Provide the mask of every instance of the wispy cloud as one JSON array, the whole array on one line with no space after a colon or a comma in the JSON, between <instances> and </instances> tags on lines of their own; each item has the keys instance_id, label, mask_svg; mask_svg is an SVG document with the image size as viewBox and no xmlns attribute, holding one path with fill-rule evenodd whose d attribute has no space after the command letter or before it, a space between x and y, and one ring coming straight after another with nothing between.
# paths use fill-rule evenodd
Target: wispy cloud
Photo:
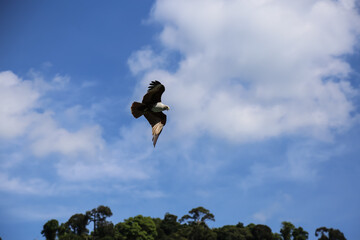
<instances>
[{"instance_id":1,"label":"wispy cloud","mask_svg":"<svg viewBox=\"0 0 360 240\"><path fill-rule=\"evenodd\" d=\"M109 142L102 137L102 129L99 124L86 120L88 117L93 118L97 111L96 107L85 109L79 103L64 109L52 108L51 102L44 105L42 100L48 91L67 91L63 87L70 82L70 76L63 77L57 74L52 80L46 81L39 72L32 70L30 76L34 78L25 81L10 71L0 73L0 97L3 103L0 109L0 140L7 142L3 147L0 167L1 179L0 191L20 194L43 195L56 195L69 191L69 184L78 183L78 189L84 189L81 182L102 180L100 185L112 179L122 182L147 179L154 173L153 169L154 163L145 161L153 149L149 143L147 148L141 145L146 140L145 133L151 140L151 135L146 134L147 125L136 124L120 128L116 140ZM32 165L47 163L51 167L48 171L54 171L55 179L61 179L56 184L50 179L45 180L41 176L35 177L21 170L21 166L32 159L36 159ZM152 195L160 196L160 192Z\"/></svg>"},{"instance_id":2,"label":"wispy cloud","mask_svg":"<svg viewBox=\"0 0 360 240\"><path fill-rule=\"evenodd\" d=\"M287 206L291 201L292 203L292 198L289 194L281 193L277 193L275 197L275 200L267 206L264 207L259 210L252 215L252 219L256 221L264 224L268 222L270 219L275 218L280 215L283 214L286 204Z\"/></svg>"},{"instance_id":3,"label":"wispy cloud","mask_svg":"<svg viewBox=\"0 0 360 240\"><path fill-rule=\"evenodd\" d=\"M144 48L135 52L129 57L128 62L130 69L134 74L138 74L145 71L163 66L165 61L165 57L157 54L149 47L144 47Z\"/></svg>"},{"instance_id":4,"label":"wispy cloud","mask_svg":"<svg viewBox=\"0 0 360 240\"><path fill-rule=\"evenodd\" d=\"M16 220L29 221L44 221L44 223L49 220L52 219L60 219L58 220L64 219L65 221L73 215L76 210L69 207L63 206L57 206L45 204L39 205L34 204L30 205L25 204L16 208L12 208L7 210L8 213L13 216L17 216L19 218Z\"/></svg>"},{"instance_id":5,"label":"wispy cloud","mask_svg":"<svg viewBox=\"0 0 360 240\"><path fill-rule=\"evenodd\" d=\"M1 102L3 102L0 112L1 121L0 128L0 137L8 139L19 137L23 137L28 138L31 143L31 148L35 155L42 156L53 152L57 152L63 154L68 154L75 153L79 151L83 151L90 153L101 147L102 143L100 127L95 125L84 127L74 132L68 131L57 124L51 110L44 109L39 100L45 92L44 90L52 89L52 86L62 85L69 81L69 77L62 77L57 74L52 82L48 83L38 77L32 80L23 80L10 71L0 73L0 80Z\"/></svg>"},{"instance_id":6,"label":"wispy cloud","mask_svg":"<svg viewBox=\"0 0 360 240\"><path fill-rule=\"evenodd\" d=\"M23 194L28 195L26 194L37 195L53 195L52 186L50 186L47 182L42 179L38 178L34 178L26 179L26 180L16 177L12 177L8 176L8 174L0 172L0 191L14 193L19 194Z\"/></svg>"},{"instance_id":7,"label":"wispy cloud","mask_svg":"<svg viewBox=\"0 0 360 240\"><path fill-rule=\"evenodd\" d=\"M63 155L69 155L76 154L80 152L90 155L95 155L97 151L103 147L103 140L101 137L101 132L99 127L95 126L85 127L75 132L70 132L63 128L57 126L51 117L45 116L43 115L41 120L39 121L39 125L31 131L30 130L31 148L36 156L43 156L47 155L51 153L59 153Z\"/></svg>"},{"instance_id":8,"label":"wispy cloud","mask_svg":"<svg viewBox=\"0 0 360 240\"><path fill-rule=\"evenodd\" d=\"M241 180L240 185L241 189L245 190L245 191L253 188L284 181L290 182L313 183L317 181L319 176L318 173L319 166L324 162L329 161L332 157L340 155L343 151L343 147L341 145L333 144L324 144L314 141L299 141L299 142L291 144L285 153L284 159L278 159L272 160L266 159L262 161L255 162L254 164L250 165L248 174Z\"/></svg>"},{"instance_id":9,"label":"wispy cloud","mask_svg":"<svg viewBox=\"0 0 360 240\"><path fill-rule=\"evenodd\" d=\"M70 77L68 76L63 76L59 74L56 74L54 78L52 79L52 83L57 86L61 88L68 84L70 81Z\"/></svg>"}]
</instances>

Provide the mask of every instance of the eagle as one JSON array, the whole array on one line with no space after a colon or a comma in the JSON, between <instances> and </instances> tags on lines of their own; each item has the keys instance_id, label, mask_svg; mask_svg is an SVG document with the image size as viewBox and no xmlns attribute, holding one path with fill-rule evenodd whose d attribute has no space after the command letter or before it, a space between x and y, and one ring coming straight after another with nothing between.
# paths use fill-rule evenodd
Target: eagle
<instances>
[{"instance_id":1,"label":"eagle","mask_svg":"<svg viewBox=\"0 0 360 240\"><path fill-rule=\"evenodd\" d=\"M155 148L155 146L158 138L162 130L166 123L167 118L163 111L166 110L170 110L170 107L166 105L161 102L161 97L166 88L159 81L155 80L150 83L147 93L143 97L142 102L133 102L131 108L131 112L134 117L139 118L143 114L150 124L152 128L152 141Z\"/></svg>"}]
</instances>

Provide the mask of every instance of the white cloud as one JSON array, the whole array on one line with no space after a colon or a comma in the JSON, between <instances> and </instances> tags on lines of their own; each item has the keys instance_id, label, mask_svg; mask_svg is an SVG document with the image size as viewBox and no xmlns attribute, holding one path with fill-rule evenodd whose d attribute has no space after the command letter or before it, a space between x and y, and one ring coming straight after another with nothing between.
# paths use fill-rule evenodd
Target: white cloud
<instances>
[{"instance_id":1,"label":"white cloud","mask_svg":"<svg viewBox=\"0 0 360 240\"><path fill-rule=\"evenodd\" d=\"M269 216L266 213L262 212L258 212L254 214L253 215L253 219L258 222L263 223L267 222L265 221L268 220Z\"/></svg>"},{"instance_id":2,"label":"white cloud","mask_svg":"<svg viewBox=\"0 0 360 240\"><path fill-rule=\"evenodd\" d=\"M8 174L0 172L0 191L9 192L19 194L25 194L46 195L51 195L54 193L51 185L42 179L38 178L33 178L25 180L22 179L17 177L12 177L8 176Z\"/></svg>"},{"instance_id":3,"label":"white cloud","mask_svg":"<svg viewBox=\"0 0 360 240\"><path fill-rule=\"evenodd\" d=\"M2 148L0 169L2 172L0 176L0 191L9 192L40 195L45 194L57 194L68 190L68 182L79 183L89 181L116 179L122 182L132 180L141 180L148 179L153 172L153 162L145 162L152 150L151 139L151 130L147 123L134 125L129 128L124 127L119 134L120 139L108 142L103 138L101 127L89 120L95 113L97 106L93 105L91 109L84 109L81 105L75 104L66 109L53 111L51 102L44 106L44 96L50 91L60 91L70 81L70 77L57 75L50 81L45 81L40 73L32 70L30 74L31 80L23 80L10 71L0 73L0 101L4 104L0 105L0 138L7 145ZM67 181L52 185L40 177L36 178L29 177L26 173L20 174L19 166L25 161L31 161L35 159L34 165L44 161L52 160L54 167L48 171L54 171L56 177ZM148 146L144 148L141 144L146 142Z\"/></svg>"},{"instance_id":4,"label":"white cloud","mask_svg":"<svg viewBox=\"0 0 360 240\"><path fill-rule=\"evenodd\" d=\"M35 125L34 129L29 131L29 137L31 140L31 148L36 156L43 156L47 155L51 153L59 153L66 155L75 154L79 152L85 153L91 155L95 155L97 151L103 147L104 142L101 136L101 132L99 126L94 126L84 127L75 132L71 132L65 129L58 126L55 121L51 117L51 115L44 113L46 114L41 115L38 124Z\"/></svg>"},{"instance_id":5,"label":"white cloud","mask_svg":"<svg viewBox=\"0 0 360 240\"><path fill-rule=\"evenodd\" d=\"M128 60L128 64L130 68L131 71L135 74L154 68L156 68L164 64L164 60L165 60L163 56L156 55L150 47L146 47L141 50L137 51L132 54Z\"/></svg>"},{"instance_id":6,"label":"white cloud","mask_svg":"<svg viewBox=\"0 0 360 240\"><path fill-rule=\"evenodd\" d=\"M162 53L158 56L151 50L142 50L130 59L130 66L135 74L142 70L145 74L142 80L141 89L151 80L158 79L167 86L162 100L173 108L172 117L176 123L177 134L181 137L185 135L189 137L202 132L208 132L215 136L241 142L257 140L285 134L303 134L322 139L329 139L333 130L341 130L349 126L352 120L350 114L354 109L351 97L358 92L345 80L352 69L341 56L355 52L360 31L360 19L354 7L353 1L284 1L280 0L266 1L224 1L220 0L204 1L171 1L157 0L150 19L163 25L159 39L165 48L180 52L182 57L176 72L165 71L156 63L158 58L163 59ZM148 59L156 59L153 63Z\"/></svg>"},{"instance_id":7,"label":"white cloud","mask_svg":"<svg viewBox=\"0 0 360 240\"><path fill-rule=\"evenodd\" d=\"M57 74L51 83L45 82L39 74L33 71L31 73L33 80L23 80L10 71L0 72L0 100L2 103L0 107L0 138L10 139L22 136L28 138L31 143L31 148L36 155L43 156L51 153L72 154L81 151L91 154L103 145L103 141L101 135L101 129L96 125L83 127L76 131L71 132L64 128L58 126L52 112L42 108L40 99L45 92L60 85L62 86L69 81L70 77L62 77ZM45 110L45 113L39 113L39 109Z\"/></svg>"},{"instance_id":8,"label":"white cloud","mask_svg":"<svg viewBox=\"0 0 360 240\"><path fill-rule=\"evenodd\" d=\"M151 166L149 166L144 162L144 158L134 159L122 158L122 156L110 155L108 151L100 152L96 158L88 159L64 159L56 166L58 175L67 181L78 182L85 181L101 180L116 179L121 181L140 180L148 179L152 171Z\"/></svg>"},{"instance_id":9,"label":"white cloud","mask_svg":"<svg viewBox=\"0 0 360 240\"><path fill-rule=\"evenodd\" d=\"M292 144L287 150L284 159L266 160L262 162L258 161L250 166L248 175L242 178L239 185L243 190L248 190L255 187L262 186L266 184L281 181L293 181L305 183L314 183L318 178L318 174L319 166L322 162L327 161L334 156L341 155L344 150L343 146L338 145L336 147L332 144L326 147L314 142L310 141L308 142L304 142Z\"/></svg>"},{"instance_id":10,"label":"white cloud","mask_svg":"<svg viewBox=\"0 0 360 240\"><path fill-rule=\"evenodd\" d=\"M121 139L112 144L104 142L101 148L97 148L92 140L97 139L82 133L69 134L66 130L49 127L44 122L44 129L47 130L54 128L55 133L51 135L39 136L33 137L41 142L34 142L30 147L34 148L35 159L41 155L41 160L35 160L31 165L30 169L37 166L45 161L51 161L47 168L48 173L39 173L38 177L28 177L28 174L18 169L20 163L24 163L24 161L33 161L34 157L25 151L17 154L13 153L7 155L0 165L0 192L8 192L18 194L45 196L55 196L64 194L84 192L97 192L108 193L114 191L147 198L157 198L166 196L160 190L141 190L141 184L132 184L150 180L156 173L156 161L149 161L151 153L154 151L151 144L151 134L148 140L145 136L145 128L136 123L133 127L121 130ZM52 152L59 153L55 159L46 155ZM42 178L48 174L52 174L54 179L46 180ZM123 184L128 187L118 189L119 185ZM87 149L88 146L93 146L95 149ZM147 142L148 147L145 147Z\"/></svg>"},{"instance_id":11,"label":"white cloud","mask_svg":"<svg viewBox=\"0 0 360 240\"><path fill-rule=\"evenodd\" d=\"M282 193L277 193L275 197L275 201L269 204L268 206L264 207L259 211L255 212L252 216L253 220L264 224L268 222L271 219L278 215L283 213L286 205L292 201L292 197L290 195Z\"/></svg>"},{"instance_id":12,"label":"white cloud","mask_svg":"<svg viewBox=\"0 0 360 240\"><path fill-rule=\"evenodd\" d=\"M150 178L154 173L154 166L156 165L153 161L149 161L149 157L154 150L151 144L151 129L145 121L142 124L138 123L128 127L127 126L120 129L119 139L112 143L107 142L102 149L96 150L96 155L89 158L85 156L63 159L57 166L57 171L60 176L69 181L86 181L99 180L116 179L120 181L142 180Z\"/></svg>"},{"instance_id":13,"label":"white cloud","mask_svg":"<svg viewBox=\"0 0 360 240\"><path fill-rule=\"evenodd\" d=\"M25 205L14 207L6 210L13 216L16 216L17 221L19 219L27 221L44 221L44 223L49 220L52 219L56 219L60 221L63 219L65 221L72 216L77 209L69 209L69 207L59 206L55 206L52 204L46 205L48 204L40 204L42 205L32 204L31 205L23 204Z\"/></svg>"},{"instance_id":14,"label":"white cloud","mask_svg":"<svg viewBox=\"0 0 360 240\"><path fill-rule=\"evenodd\" d=\"M40 94L34 89L31 81L23 81L10 71L0 72L0 103L1 101L0 110L0 138L4 138L8 139L22 135L33 120L33 108L35 108Z\"/></svg>"},{"instance_id":15,"label":"white cloud","mask_svg":"<svg viewBox=\"0 0 360 240\"><path fill-rule=\"evenodd\" d=\"M84 88L88 88L92 87L97 86L98 83L95 81L86 81L82 83L81 87Z\"/></svg>"},{"instance_id":16,"label":"white cloud","mask_svg":"<svg viewBox=\"0 0 360 240\"><path fill-rule=\"evenodd\" d=\"M144 190L142 191L134 191L134 195L138 198L153 199L163 198L167 196L165 193L159 190Z\"/></svg>"},{"instance_id":17,"label":"white cloud","mask_svg":"<svg viewBox=\"0 0 360 240\"><path fill-rule=\"evenodd\" d=\"M118 164L113 162L88 163L85 161L80 161L82 162L70 164L65 162L61 162L61 164L57 166L58 170L58 174L65 179L69 181L84 181L106 179L110 178L123 180L144 179L149 178L143 171L139 171L139 166L128 166L125 164Z\"/></svg>"},{"instance_id":18,"label":"white cloud","mask_svg":"<svg viewBox=\"0 0 360 240\"><path fill-rule=\"evenodd\" d=\"M54 78L52 80L53 83L60 88L62 88L67 85L70 81L70 77L68 76L61 76L60 74L56 74Z\"/></svg>"}]
</instances>

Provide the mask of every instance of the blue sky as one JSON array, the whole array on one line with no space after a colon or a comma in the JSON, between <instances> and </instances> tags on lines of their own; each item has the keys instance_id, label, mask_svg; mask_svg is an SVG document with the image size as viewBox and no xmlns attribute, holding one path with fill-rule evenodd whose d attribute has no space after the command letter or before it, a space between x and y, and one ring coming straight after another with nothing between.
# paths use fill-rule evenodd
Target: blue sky
<instances>
[{"instance_id":1,"label":"blue sky","mask_svg":"<svg viewBox=\"0 0 360 240\"><path fill-rule=\"evenodd\" d=\"M0 2L0 149L0 236L4 239L43 239L40 232L44 223L53 218L63 222L76 213L83 213L101 204L109 206L115 215L109 219L115 223L138 214L162 218L167 211L182 217L193 207L204 206L216 216L213 227L240 222L266 224L278 233L282 221L290 221L308 231L312 240L317 227L326 226L340 229L348 239L358 239L360 235L360 193L358 183L360 179L359 138L360 17L356 0L331 0L283 1L279 0L233 1L212 0L208 1L159 0L125 1L4 1ZM167 123L154 150L151 140L151 130L145 119L134 119L129 111L131 103L142 98L150 81L156 79L167 87L162 100L171 107Z\"/></svg>"}]
</instances>

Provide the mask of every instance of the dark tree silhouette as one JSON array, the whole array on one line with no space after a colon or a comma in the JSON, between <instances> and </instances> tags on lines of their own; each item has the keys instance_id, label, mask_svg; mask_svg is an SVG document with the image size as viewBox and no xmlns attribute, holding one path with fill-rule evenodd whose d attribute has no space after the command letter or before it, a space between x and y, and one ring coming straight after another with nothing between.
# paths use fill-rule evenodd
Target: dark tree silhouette
<instances>
[{"instance_id":1,"label":"dark tree silhouette","mask_svg":"<svg viewBox=\"0 0 360 240\"><path fill-rule=\"evenodd\" d=\"M178 230L180 223L177 222L177 216L169 213L166 213L163 220L161 222L160 226L162 230L163 230L166 235L170 235Z\"/></svg>"},{"instance_id":2,"label":"dark tree silhouette","mask_svg":"<svg viewBox=\"0 0 360 240\"><path fill-rule=\"evenodd\" d=\"M307 240L308 238L308 232L303 229L302 227L298 227L298 228L293 229L292 236L293 236L293 240Z\"/></svg>"},{"instance_id":3,"label":"dark tree silhouette","mask_svg":"<svg viewBox=\"0 0 360 240\"><path fill-rule=\"evenodd\" d=\"M249 227L244 227L243 223L239 223L236 225L227 225L220 228L215 229L214 231L216 232L217 236L217 240L248 240L253 239L253 236L251 231Z\"/></svg>"},{"instance_id":4,"label":"dark tree silhouette","mask_svg":"<svg viewBox=\"0 0 360 240\"><path fill-rule=\"evenodd\" d=\"M141 240L307 240L309 236L308 232L301 227L296 227L290 222L282 222L280 233L273 233L270 227L260 224L251 223L246 226L240 222L236 225L227 225L217 228L211 228L207 225L207 221L215 221L215 217L209 210L202 207L193 208L179 220L177 216L169 213L165 214L163 219L147 217L140 215L126 219L122 222L120 222L115 225L106 219L112 215L111 208L102 205L98 207L86 212L86 214L78 213L71 216L67 222L59 224L57 220L53 219L44 224L41 234L48 240L55 240L57 235L58 240ZM345 236L340 230L331 228L321 227L315 230L315 235L320 240L346 240ZM89 236L89 231L87 227L92 221L94 225L94 230Z\"/></svg>"},{"instance_id":5,"label":"dark tree silhouette","mask_svg":"<svg viewBox=\"0 0 360 240\"><path fill-rule=\"evenodd\" d=\"M193 224L188 227L190 231L188 232L187 239L192 240L216 240L216 233L209 228L206 224Z\"/></svg>"},{"instance_id":6,"label":"dark tree silhouette","mask_svg":"<svg viewBox=\"0 0 360 240\"><path fill-rule=\"evenodd\" d=\"M315 232L315 236L318 237L320 234L320 236L319 240L346 240L346 239L344 235L340 230L331 228L321 227L319 228L317 228Z\"/></svg>"},{"instance_id":7,"label":"dark tree silhouette","mask_svg":"<svg viewBox=\"0 0 360 240\"><path fill-rule=\"evenodd\" d=\"M206 208L199 206L201 207L194 208L188 212L190 213L185 215L178 221L182 222L186 222L191 225L192 224L205 224L205 221L209 220L214 221L215 221L214 215L207 209L204 209Z\"/></svg>"},{"instance_id":8,"label":"dark tree silhouette","mask_svg":"<svg viewBox=\"0 0 360 240\"><path fill-rule=\"evenodd\" d=\"M265 240L273 240L273 236L272 231L268 226L259 224L257 225L255 225L251 230L252 234L254 238L254 239Z\"/></svg>"},{"instance_id":9,"label":"dark tree silhouette","mask_svg":"<svg viewBox=\"0 0 360 240\"><path fill-rule=\"evenodd\" d=\"M55 240L57 232L59 227L59 222L55 219L51 219L53 220L50 220L44 224L43 229L41 232L42 235L48 240ZM1 240L1 237L0 239Z\"/></svg>"},{"instance_id":10,"label":"dark tree silhouette","mask_svg":"<svg viewBox=\"0 0 360 240\"><path fill-rule=\"evenodd\" d=\"M283 223L282 221L282 228L280 230L281 235L283 239L284 240L291 240L291 238L293 231L295 228L295 227L292 223L284 221Z\"/></svg>"},{"instance_id":11,"label":"dark tree silhouette","mask_svg":"<svg viewBox=\"0 0 360 240\"><path fill-rule=\"evenodd\" d=\"M210 220L211 221L215 221L214 215L207 209L204 209L206 208L200 206L189 211L189 214L184 215L179 221L181 223L185 222L187 224L180 229L180 234L187 239L194 240L212 240L212 239L216 240L216 233L209 228L206 224L206 221Z\"/></svg>"},{"instance_id":12,"label":"dark tree silhouette","mask_svg":"<svg viewBox=\"0 0 360 240\"><path fill-rule=\"evenodd\" d=\"M307 240L308 238L308 232L307 232L301 227L296 228L291 222L287 222L286 221L282 222L282 227L280 230L281 236L283 240Z\"/></svg>"},{"instance_id":13,"label":"dark tree silhouette","mask_svg":"<svg viewBox=\"0 0 360 240\"><path fill-rule=\"evenodd\" d=\"M89 230L85 227L87 226L89 221L89 217L86 215L80 213L72 216L70 218L67 222L66 224L74 234L80 236L88 234Z\"/></svg>"},{"instance_id":14,"label":"dark tree silhouette","mask_svg":"<svg viewBox=\"0 0 360 240\"><path fill-rule=\"evenodd\" d=\"M96 229L97 229L97 233L96 237L97 237L103 240L105 238L113 238L114 236L114 224L111 222L107 221L97 222L98 225Z\"/></svg>"},{"instance_id":15,"label":"dark tree silhouette","mask_svg":"<svg viewBox=\"0 0 360 240\"><path fill-rule=\"evenodd\" d=\"M97 234L97 227L100 223L101 224L106 221L106 218L112 216L112 213L110 208L106 206L100 205L98 207L86 212L86 216L88 217L89 221L94 223L94 236L98 235Z\"/></svg>"},{"instance_id":16,"label":"dark tree silhouette","mask_svg":"<svg viewBox=\"0 0 360 240\"><path fill-rule=\"evenodd\" d=\"M71 232L68 225L66 224L68 223L61 223L61 224L58 229L58 233L59 239L61 239L66 235L70 234Z\"/></svg>"}]
</instances>

